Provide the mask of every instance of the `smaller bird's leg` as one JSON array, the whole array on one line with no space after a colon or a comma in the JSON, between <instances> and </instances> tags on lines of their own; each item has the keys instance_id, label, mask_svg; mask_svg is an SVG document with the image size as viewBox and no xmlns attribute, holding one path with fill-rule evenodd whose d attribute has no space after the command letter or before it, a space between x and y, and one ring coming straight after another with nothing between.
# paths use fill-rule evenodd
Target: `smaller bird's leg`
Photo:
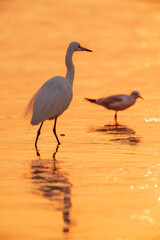
<instances>
[{"instance_id":1,"label":"smaller bird's leg","mask_svg":"<svg viewBox=\"0 0 160 240\"><path fill-rule=\"evenodd\" d=\"M115 117L115 121L116 127L118 125L117 118L117 112L116 110Z\"/></svg>"},{"instance_id":2,"label":"smaller bird's leg","mask_svg":"<svg viewBox=\"0 0 160 240\"><path fill-rule=\"evenodd\" d=\"M59 146L61 144L56 133L56 126L57 118L56 116L55 121L53 131L54 134L58 143Z\"/></svg>"},{"instance_id":3,"label":"smaller bird's leg","mask_svg":"<svg viewBox=\"0 0 160 240\"><path fill-rule=\"evenodd\" d=\"M39 136L41 132L41 127L42 129L43 122L42 122L37 132L37 138L36 136L35 146L37 153L38 156L40 156L39 151L38 153L37 143Z\"/></svg>"}]
</instances>

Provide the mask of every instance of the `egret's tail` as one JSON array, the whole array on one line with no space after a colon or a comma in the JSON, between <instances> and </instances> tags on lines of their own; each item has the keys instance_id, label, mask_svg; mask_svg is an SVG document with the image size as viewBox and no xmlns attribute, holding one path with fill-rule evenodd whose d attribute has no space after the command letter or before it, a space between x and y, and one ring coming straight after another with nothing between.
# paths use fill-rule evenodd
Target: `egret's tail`
<instances>
[{"instance_id":1,"label":"egret's tail","mask_svg":"<svg viewBox=\"0 0 160 240\"><path fill-rule=\"evenodd\" d=\"M96 99L85 98L85 100L90 101L88 102L96 103Z\"/></svg>"}]
</instances>

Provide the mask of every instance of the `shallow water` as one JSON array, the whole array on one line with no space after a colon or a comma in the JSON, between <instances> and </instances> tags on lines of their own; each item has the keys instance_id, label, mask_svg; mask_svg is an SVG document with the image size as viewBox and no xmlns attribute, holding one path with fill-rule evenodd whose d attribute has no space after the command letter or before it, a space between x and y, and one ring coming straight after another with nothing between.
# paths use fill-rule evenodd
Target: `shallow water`
<instances>
[{"instance_id":1,"label":"shallow water","mask_svg":"<svg viewBox=\"0 0 160 240\"><path fill-rule=\"evenodd\" d=\"M160 8L159 1L96 0L90 1L69 0L65 1L40 0L8 1L0 1L0 25L1 29L0 40L1 49L0 54L0 72L1 78L0 97L1 101L0 122L1 143L0 148L1 163L0 174L0 214L0 239L7 240L37 239L41 240L84 239L131 240L160 240L160 183L160 110L159 106L160 98L159 92L160 46L159 40ZM37 157L34 144L37 128L30 126L28 121L23 119L23 112L29 100L36 90L48 79L55 75L65 75L64 55L69 42L74 40L79 41L83 46L92 49L93 53L81 52L74 55L76 70L74 85L74 97L69 109L58 119L57 132L62 143L58 148L52 132L53 121L45 122L38 144L40 157ZM136 104L129 109L118 113L119 126L114 126L114 113L96 105L86 102L83 98L88 97L97 98L114 94L129 93L133 90L139 90L146 100L138 99Z\"/></svg>"}]
</instances>

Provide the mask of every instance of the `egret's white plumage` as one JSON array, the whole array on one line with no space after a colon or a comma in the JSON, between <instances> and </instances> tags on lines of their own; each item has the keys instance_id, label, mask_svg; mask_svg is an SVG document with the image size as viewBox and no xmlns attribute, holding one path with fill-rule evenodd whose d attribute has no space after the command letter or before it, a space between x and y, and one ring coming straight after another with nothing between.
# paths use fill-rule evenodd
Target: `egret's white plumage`
<instances>
[{"instance_id":1,"label":"egret's white plumage","mask_svg":"<svg viewBox=\"0 0 160 240\"><path fill-rule=\"evenodd\" d=\"M59 116L68 108L72 99L72 88L74 77L75 69L72 60L73 53L76 51L86 51L93 52L90 50L80 46L81 45L77 42L71 42L67 50L65 61L67 69L66 77L56 76L52 78L45 82L42 86L34 95L30 101L26 109L26 114L27 114L32 111L32 115L31 124L33 125L37 125L41 123L40 127L37 133L37 137L35 142L35 146L37 150L37 143L41 128L44 121L47 120L55 119L54 129L53 130L57 140L58 144L60 144L59 140L56 134L56 121Z\"/></svg>"},{"instance_id":2,"label":"egret's white plumage","mask_svg":"<svg viewBox=\"0 0 160 240\"><path fill-rule=\"evenodd\" d=\"M52 78L46 82L44 84L36 94L35 93L34 99L33 112L31 122L32 125L36 125L48 119L53 119L61 115L69 106L72 99L72 88L67 79L58 76L53 78Z\"/></svg>"},{"instance_id":3,"label":"egret's white plumage","mask_svg":"<svg viewBox=\"0 0 160 240\"><path fill-rule=\"evenodd\" d=\"M87 98L85 99L91 102L102 106L110 110L112 110L116 111L115 116L115 121L117 125L117 112L120 111L124 110L135 104L137 98L142 98L139 92L138 91L134 91L129 95L125 94L113 95L111 96L98 99L91 99Z\"/></svg>"}]
</instances>

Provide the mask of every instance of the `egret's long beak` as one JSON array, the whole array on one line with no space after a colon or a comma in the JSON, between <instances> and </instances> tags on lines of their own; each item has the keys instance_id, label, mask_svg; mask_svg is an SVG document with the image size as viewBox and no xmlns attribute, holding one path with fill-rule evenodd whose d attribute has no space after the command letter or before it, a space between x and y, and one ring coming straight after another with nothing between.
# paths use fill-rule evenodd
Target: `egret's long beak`
<instances>
[{"instance_id":1,"label":"egret's long beak","mask_svg":"<svg viewBox=\"0 0 160 240\"><path fill-rule=\"evenodd\" d=\"M138 97L144 100L145 99L141 96Z\"/></svg>"},{"instance_id":2,"label":"egret's long beak","mask_svg":"<svg viewBox=\"0 0 160 240\"><path fill-rule=\"evenodd\" d=\"M80 50L83 51L93 52L93 51L86 48L80 46Z\"/></svg>"}]
</instances>

